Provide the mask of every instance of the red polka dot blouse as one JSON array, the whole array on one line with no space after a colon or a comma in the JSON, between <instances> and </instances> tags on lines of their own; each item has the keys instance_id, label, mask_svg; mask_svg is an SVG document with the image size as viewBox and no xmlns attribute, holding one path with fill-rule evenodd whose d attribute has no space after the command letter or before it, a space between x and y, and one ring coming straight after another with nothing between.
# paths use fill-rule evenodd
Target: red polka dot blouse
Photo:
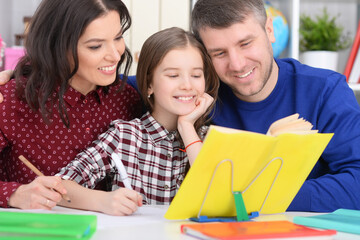
<instances>
[{"instance_id":1,"label":"red polka dot blouse","mask_svg":"<svg viewBox=\"0 0 360 240\"><path fill-rule=\"evenodd\" d=\"M0 87L0 91L4 96L4 102L0 104L1 125L0 126L0 207L8 207L8 202L11 195L21 184L30 183L36 176L33 172L26 167L17 157L22 154L42 172L46 175L54 175L70 161L74 159L76 155L87 147L101 133L106 131L111 121L117 119L130 120L141 115L141 101L138 93L131 86L127 85L123 91L117 92L118 86L110 87L108 94L104 94L101 87L91 92L85 96L71 88L66 93L64 97L66 103L66 107L70 122L70 128L66 128L58 114L57 106L54 106L52 119L50 124L45 123L39 112L31 110L29 106L23 101L19 100L15 95L15 81L13 80L7 84Z\"/></svg>"}]
</instances>

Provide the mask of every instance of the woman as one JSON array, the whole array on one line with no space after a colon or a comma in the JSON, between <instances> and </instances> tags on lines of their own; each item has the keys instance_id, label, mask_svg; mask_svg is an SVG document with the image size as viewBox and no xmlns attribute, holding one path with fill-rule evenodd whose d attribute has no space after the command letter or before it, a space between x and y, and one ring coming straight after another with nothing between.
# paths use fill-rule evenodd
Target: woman
<instances>
[{"instance_id":1,"label":"woman","mask_svg":"<svg viewBox=\"0 0 360 240\"><path fill-rule=\"evenodd\" d=\"M131 21L127 8L120 0L43 0L32 19L25 45L26 54L17 65L14 73L15 79L0 88L5 98L0 107L3 121L0 127L0 207L15 207L23 209L35 208L50 209L61 199L60 193L67 193L58 177L38 177L19 161L18 156L23 155L29 160L46 176L54 175L97 137L101 133L105 131L112 119L130 120L140 114L140 99L136 91L126 84L125 80L132 60L123 38L123 33L130 27ZM120 65L124 70L124 81L118 79Z\"/></svg>"}]
</instances>

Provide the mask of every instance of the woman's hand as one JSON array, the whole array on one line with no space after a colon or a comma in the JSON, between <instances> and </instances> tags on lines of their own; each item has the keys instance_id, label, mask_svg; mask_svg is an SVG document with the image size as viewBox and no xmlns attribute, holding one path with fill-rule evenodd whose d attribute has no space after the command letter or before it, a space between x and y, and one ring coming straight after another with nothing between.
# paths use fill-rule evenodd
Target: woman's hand
<instances>
[{"instance_id":1,"label":"woman's hand","mask_svg":"<svg viewBox=\"0 0 360 240\"><path fill-rule=\"evenodd\" d=\"M12 70L6 70L1 72L0 73L0 85L3 85L9 81L13 72ZM3 96L0 92L0 103L3 102Z\"/></svg>"},{"instance_id":2,"label":"woman's hand","mask_svg":"<svg viewBox=\"0 0 360 240\"><path fill-rule=\"evenodd\" d=\"M49 210L53 208L62 198L61 194L67 194L66 190L61 182L61 178L56 176L42 176L38 177L30 183L21 185L11 196L8 204L12 207L23 209L45 209Z\"/></svg>"}]
</instances>

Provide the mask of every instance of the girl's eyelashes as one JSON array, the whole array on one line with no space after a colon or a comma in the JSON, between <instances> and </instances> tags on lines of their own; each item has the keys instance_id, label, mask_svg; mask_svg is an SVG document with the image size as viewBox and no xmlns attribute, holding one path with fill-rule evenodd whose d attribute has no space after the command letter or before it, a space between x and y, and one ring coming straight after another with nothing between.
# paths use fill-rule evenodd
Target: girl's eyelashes
<instances>
[{"instance_id":1,"label":"girl's eyelashes","mask_svg":"<svg viewBox=\"0 0 360 240\"><path fill-rule=\"evenodd\" d=\"M196 70L196 72L195 70L191 76L194 78L200 78L204 76L203 70Z\"/></svg>"},{"instance_id":2,"label":"girl's eyelashes","mask_svg":"<svg viewBox=\"0 0 360 240\"><path fill-rule=\"evenodd\" d=\"M204 76L204 70L202 69L197 71L193 74L200 77L202 77Z\"/></svg>"},{"instance_id":3,"label":"girl's eyelashes","mask_svg":"<svg viewBox=\"0 0 360 240\"><path fill-rule=\"evenodd\" d=\"M200 78L204 75L200 73L198 74L192 74L191 77L194 78ZM179 77L179 74L167 74L169 75L165 75L170 78L175 78Z\"/></svg>"},{"instance_id":4,"label":"girl's eyelashes","mask_svg":"<svg viewBox=\"0 0 360 240\"><path fill-rule=\"evenodd\" d=\"M173 78L175 78L179 76L176 74L170 74L172 75L168 75L168 77Z\"/></svg>"}]
</instances>

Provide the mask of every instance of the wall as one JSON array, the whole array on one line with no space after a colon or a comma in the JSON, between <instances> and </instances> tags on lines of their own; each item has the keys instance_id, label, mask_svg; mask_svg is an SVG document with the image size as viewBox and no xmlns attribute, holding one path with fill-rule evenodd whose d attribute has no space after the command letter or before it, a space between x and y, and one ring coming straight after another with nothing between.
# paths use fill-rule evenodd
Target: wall
<instances>
[{"instance_id":1,"label":"wall","mask_svg":"<svg viewBox=\"0 0 360 240\"><path fill-rule=\"evenodd\" d=\"M196 1L192 0L124 0L130 11L133 18L133 24L131 31L136 37L129 37L126 39L134 55L140 50L143 41L154 32L162 29L171 25L176 25L188 29L188 19L190 16L190 8ZM0 0L0 34L4 39L8 46L13 46L15 38L14 35L23 32L23 17L32 15L42 0ZM320 11L326 5L331 14L340 14L339 22L344 25L347 32L354 36L359 16L358 11L360 7L359 0L300 0L300 13L308 13L314 15ZM274 6L280 8L283 12L291 25L292 18L291 5L293 1L285 0L270 0ZM340 52L340 58L338 67L338 71L341 72L344 70L347 59L349 53L349 49ZM281 56L286 57L291 56L291 45ZM157 26L155 27L150 26L151 22ZM165 7L159 9L159 5ZM165 19L170 18L171 20Z\"/></svg>"},{"instance_id":2,"label":"wall","mask_svg":"<svg viewBox=\"0 0 360 240\"><path fill-rule=\"evenodd\" d=\"M11 35L12 37L11 30L12 30L11 21L12 16L11 11L8 10L13 8L12 7L13 1L5 0L0 0L0 34L3 39L7 44L9 46L10 43L11 45Z\"/></svg>"},{"instance_id":3,"label":"wall","mask_svg":"<svg viewBox=\"0 0 360 240\"><path fill-rule=\"evenodd\" d=\"M290 31L294 31L294 21L298 21L298 17L302 14L306 14L312 16L318 15L322 13L324 7L326 7L330 16L338 16L337 23L344 27L344 31L352 37L356 36L355 35L359 18L359 11L358 13L360 7L359 0L269 0L273 5L281 10L285 16L291 27ZM347 59L349 55L350 48L345 50L339 51L339 57L338 66L337 70L342 73L344 71ZM299 58L298 56L299 54L298 49L294 52L293 46L290 44L288 48L280 57L292 57ZM299 8L292 10L292 4L296 4L294 3L299 2ZM299 41L296 39L292 39L293 43Z\"/></svg>"},{"instance_id":4,"label":"wall","mask_svg":"<svg viewBox=\"0 0 360 240\"><path fill-rule=\"evenodd\" d=\"M15 42L15 34L23 33L24 29L23 18L25 16L32 16L36 9L39 4L40 4L41 0L0 0L0 34L4 39L8 46L13 46Z\"/></svg>"},{"instance_id":5,"label":"wall","mask_svg":"<svg viewBox=\"0 0 360 240\"><path fill-rule=\"evenodd\" d=\"M357 8L358 0L344 0L340 1L332 0L319 0L313 1L315 0L309 1L310 0L305 1L303 0L301 4L300 13L307 13L314 16L322 13L324 7L326 7L331 17L332 16L338 16L337 23L344 27L344 32L349 34L353 39L356 32L358 20L357 22ZM344 71L347 60L350 52L350 48L340 51L339 52L339 56L337 72L338 71L342 73Z\"/></svg>"},{"instance_id":6,"label":"wall","mask_svg":"<svg viewBox=\"0 0 360 240\"><path fill-rule=\"evenodd\" d=\"M128 33L125 33L125 41L131 52L134 60L131 71L133 75L136 73L137 61L142 45L147 38L154 33L169 27L177 26L189 31L190 17L190 1L188 0L123 0L129 10L132 20L132 25Z\"/></svg>"},{"instance_id":7,"label":"wall","mask_svg":"<svg viewBox=\"0 0 360 240\"><path fill-rule=\"evenodd\" d=\"M139 54L143 42L152 34L158 31L171 26L177 26L189 30L190 8L190 0L123 0L128 8L132 18L132 26L129 31L125 36L125 40L133 55L135 60L137 55ZM0 0L0 32L8 46L13 46L15 42L15 35L24 32L23 16L32 16L41 0ZM136 61L134 62L131 73L135 75Z\"/></svg>"}]
</instances>

